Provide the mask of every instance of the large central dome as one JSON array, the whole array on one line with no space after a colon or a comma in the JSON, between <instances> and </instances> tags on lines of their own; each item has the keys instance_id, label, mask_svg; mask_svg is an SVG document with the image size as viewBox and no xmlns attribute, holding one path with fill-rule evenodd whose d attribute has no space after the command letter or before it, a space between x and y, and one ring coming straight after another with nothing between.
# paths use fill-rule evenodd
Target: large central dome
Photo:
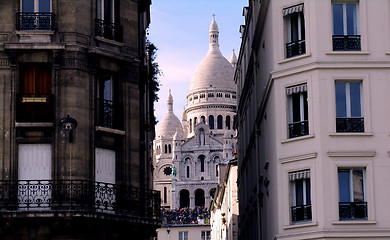
<instances>
[{"instance_id":1,"label":"large central dome","mask_svg":"<svg viewBox=\"0 0 390 240\"><path fill-rule=\"evenodd\" d=\"M215 21L214 16L209 28L210 41L209 50L206 56L198 65L194 73L190 83L190 88L189 92L197 91L201 89L210 88L225 90L236 90L236 87L233 81L234 74L234 70L233 66L229 62L221 53L219 49L218 38L218 27Z\"/></svg>"}]
</instances>

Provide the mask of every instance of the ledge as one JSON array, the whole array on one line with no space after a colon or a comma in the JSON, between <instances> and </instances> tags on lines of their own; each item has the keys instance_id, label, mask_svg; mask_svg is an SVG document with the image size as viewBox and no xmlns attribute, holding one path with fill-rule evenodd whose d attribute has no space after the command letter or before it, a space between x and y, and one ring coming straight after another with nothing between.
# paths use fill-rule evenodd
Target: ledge
<instances>
[{"instance_id":1,"label":"ledge","mask_svg":"<svg viewBox=\"0 0 390 240\"><path fill-rule=\"evenodd\" d=\"M304 223L299 223L292 225L284 226L283 229L286 230L292 229L299 228L307 227L318 226L318 222L302 222Z\"/></svg>"},{"instance_id":2,"label":"ledge","mask_svg":"<svg viewBox=\"0 0 390 240\"><path fill-rule=\"evenodd\" d=\"M373 136L374 134L370 132L355 132L357 133L350 132L346 133L342 133L332 132L334 133L329 133L329 136Z\"/></svg>"},{"instance_id":3,"label":"ledge","mask_svg":"<svg viewBox=\"0 0 390 240\"><path fill-rule=\"evenodd\" d=\"M345 152L339 151L341 152L329 152L327 153L329 157L375 157L376 153L375 151L363 151L349 152Z\"/></svg>"},{"instance_id":4,"label":"ledge","mask_svg":"<svg viewBox=\"0 0 390 240\"><path fill-rule=\"evenodd\" d=\"M94 38L99 41L107 43L118 46L119 47L125 46L124 45L124 43L119 42L112 40L97 36Z\"/></svg>"},{"instance_id":5,"label":"ledge","mask_svg":"<svg viewBox=\"0 0 390 240\"><path fill-rule=\"evenodd\" d=\"M279 160L281 164L285 164L286 163L298 161L305 160L309 159L316 158L317 154L315 151L314 153L310 153L301 155L291 156L293 157L280 158Z\"/></svg>"},{"instance_id":6,"label":"ledge","mask_svg":"<svg viewBox=\"0 0 390 240\"><path fill-rule=\"evenodd\" d=\"M52 127L53 125L53 123L51 122L16 122L15 125L15 127Z\"/></svg>"},{"instance_id":7,"label":"ledge","mask_svg":"<svg viewBox=\"0 0 390 240\"><path fill-rule=\"evenodd\" d=\"M312 135L307 135L299 137L292 138L283 140L281 142L282 144L296 141L307 139L314 138L314 134L310 134Z\"/></svg>"},{"instance_id":8,"label":"ledge","mask_svg":"<svg viewBox=\"0 0 390 240\"><path fill-rule=\"evenodd\" d=\"M335 221L331 223L334 225L372 225L376 224L376 221L372 221L358 220L354 221L353 220L349 221Z\"/></svg>"},{"instance_id":9,"label":"ledge","mask_svg":"<svg viewBox=\"0 0 390 240\"><path fill-rule=\"evenodd\" d=\"M371 53L364 51L334 51L330 52L326 52L326 55L368 55Z\"/></svg>"},{"instance_id":10,"label":"ledge","mask_svg":"<svg viewBox=\"0 0 390 240\"><path fill-rule=\"evenodd\" d=\"M279 64L283 64L288 62L297 60L309 57L311 56L311 53L306 54L300 55L293 57L287 58L278 62Z\"/></svg>"},{"instance_id":11,"label":"ledge","mask_svg":"<svg viewBox=\"0 0 390 240\"><path fill-rule=\"evenodd\" d=\"M17 50L21 49L22 50L61 50L65 49L65 45L63 44L45 43L13 43L9 44L4 44L4 49L8 49Z\"/></svg>"},{"instance_id":12,"label":"ledge","mask_svg":"<svg viewBox=\"0 0 390 240\"><path fill-rule=\"evenodd\" d=\"M98 131L100 131L114 134L121 135L125 135L126 132L122 130L108 128L100 126L96 126L95 130Z\"/></svg>"}]
</instances>

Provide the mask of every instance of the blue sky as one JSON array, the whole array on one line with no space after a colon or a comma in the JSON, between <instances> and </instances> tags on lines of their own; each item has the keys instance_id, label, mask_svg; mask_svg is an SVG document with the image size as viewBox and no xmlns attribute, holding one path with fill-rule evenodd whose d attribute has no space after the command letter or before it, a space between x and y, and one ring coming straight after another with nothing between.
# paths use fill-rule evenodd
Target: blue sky
<instances>
[{"instance_id":1,"label":"blue sky","mask_svg":"<svg viewBox=\"0 0 390 240\"><path fill-rule=\"evenodd\" d=\"M233 48L238 56L241 40L239 30L240 25L244 24L244 18L242 14L243 7L248 5L246 0L152 0L151 11L151 24L149 28L149 38L158 48L156 61L158 62L163 73L160 77L160 83L159 100L155 105L155 115L159 121L166 114L166 102L169 90L170 88L174 99L174 111L177 117L181 120L181 115L186 103L186 95L189 89L190 81L193 73L198 63L205 57L208 50L209 39L208 32L212 18L212 14L215 13L215 18L219 28L219 45L222 53L229 61Z\"/></svg>"}]
</instances>

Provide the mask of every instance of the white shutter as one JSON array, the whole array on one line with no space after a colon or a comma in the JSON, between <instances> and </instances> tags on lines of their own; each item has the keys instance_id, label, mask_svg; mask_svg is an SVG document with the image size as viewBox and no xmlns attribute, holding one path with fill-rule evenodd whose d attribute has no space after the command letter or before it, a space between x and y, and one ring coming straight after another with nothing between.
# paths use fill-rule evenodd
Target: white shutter
<instances>
[{"instance_id":1,"label":"white shutter","mask_svg":"<svg viewBox=\"0 0 390 240\"><path fill-rule=\"evenodd\" d=\"M102 182L106 183L115 184L115 151L106 149L99 148L95 148L95 159L96 163L95 170L95 180L98 182Z\"/></svg>"},{"instance_id":2,"label":"white shutter","mask_svg":"<svg viewBox=\"0 0 390 240\"><path fill-rule=\"evenodd\" d=\"M19 144L18 163L18 180L51 180L51 144Z\"/></svg>"}]
</instances>

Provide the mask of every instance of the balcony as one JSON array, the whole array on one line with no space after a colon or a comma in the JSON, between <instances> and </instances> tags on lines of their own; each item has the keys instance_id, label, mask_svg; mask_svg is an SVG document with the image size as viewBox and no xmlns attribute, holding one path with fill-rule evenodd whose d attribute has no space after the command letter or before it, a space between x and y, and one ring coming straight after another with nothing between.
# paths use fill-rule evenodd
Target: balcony
<instances>
[{"instance_id":1,"label":"balcony","mask_svg":"<svg viewBox=\"0 0 390 240\"><path fill-rule=\"evenodd\" d=\"M295 206L291 207L292 222L295 223L295 222L310 221L312 220L311 205L311 204L307 205L303 205Z\"/></svg>"},{"instance_id":2,"label":"balcony","mask_svg":"<svg viewBox=\"0 0 390 240\"><path fill-rule=\"evenodd\" d=\"M361 51L361 36L359 35L333 35L333 51Z\"/></svg>"},{"instance_id":3,"label":"balcony","mask_svg":"<svg viewBox=\"0 0 390 240\"><path fill-rule=\"evenodd\" d=\"M0 216L4 217L17 215L26 216L26 213L31 213L36 215L41 212L46 214L51 213L57 216L61 216L61 214L83 216L93 216L104 215L116 219L118 218L130 221L136 218L141 218L154 224L159 223L161 217L160 208L160 196L159 192L151 190L144 190L137 188L92 181L76 180L21 180L17 181L0 181Z\"/></svg>"},{"instance_id":4,"label":"balcony","mask_svg":"<svg viewBox=\"0 0 390 240\"><path fill-rule=\"evenodd\" d=\"M95 22L95 36L96 36L111 40L118 42L123 42L123 29L121 25L116 23L113 23L98 19L96 19Z\"/></svg>"},{"instance_id":5,"label":"balcony","mask_svg":"<svg viewBox=\"0 0 390 240\"><path fill-rule=\"evenodd\" d=\"M340 202L339 205L339 216L340 220L352 220L367 219L368 215L367 214L367 202Z\"/></svg>"},{"instance_id":6,"label":"balcony","mask_svg":"<svg viewBox=\"0 0 390 240\"><path fill-rule=\"evenodd\" d=\"M304 54L306 53L305 40L298 40L300 41L291 42L286 44L286 58L288 58Z\"/></svg>"},{"instance_id":7,"label":"balcony","mask_svg":"<svg viewBox=\"0 0 390 240\"><path fill-rule=\"evenodd\" d=\"M16 122L53 122L54 110L54 102L52 94L18 94L16 102Z\"/></svg>"},{"instance_id":8,"label":"balcony","mask_svg":"<svg viewBox=\"0 0 390 240\"><path fill-rule=\"evenodd\" d=\"M355 118L349 117L351 118L345 117L347 118L336 118L336 132L364 132L364 118L360 117Z\"/></svg>"},{"instance_id":9,"label":"balcony","mask_svg":"<svg viewBox=\"0 0 390 240\"><path fill-rule=\"evenodd\" d=\"M17 30L53 30L53 14L49 12L18 12L16 21L17 23L17 27L16 25Z\"/></svg>"},{"instance_id":10,"label":"balcony","mask_svg":"<svg viewBox=\"0 0 390 240\"><path fill-rule=\"evenodd\" d=\"M304 121L290 123L288 124L289 132L289 138L293 138L308 135L309 133L309 129L308 120L302 120Z\"/></svg>"}]
</instances>

